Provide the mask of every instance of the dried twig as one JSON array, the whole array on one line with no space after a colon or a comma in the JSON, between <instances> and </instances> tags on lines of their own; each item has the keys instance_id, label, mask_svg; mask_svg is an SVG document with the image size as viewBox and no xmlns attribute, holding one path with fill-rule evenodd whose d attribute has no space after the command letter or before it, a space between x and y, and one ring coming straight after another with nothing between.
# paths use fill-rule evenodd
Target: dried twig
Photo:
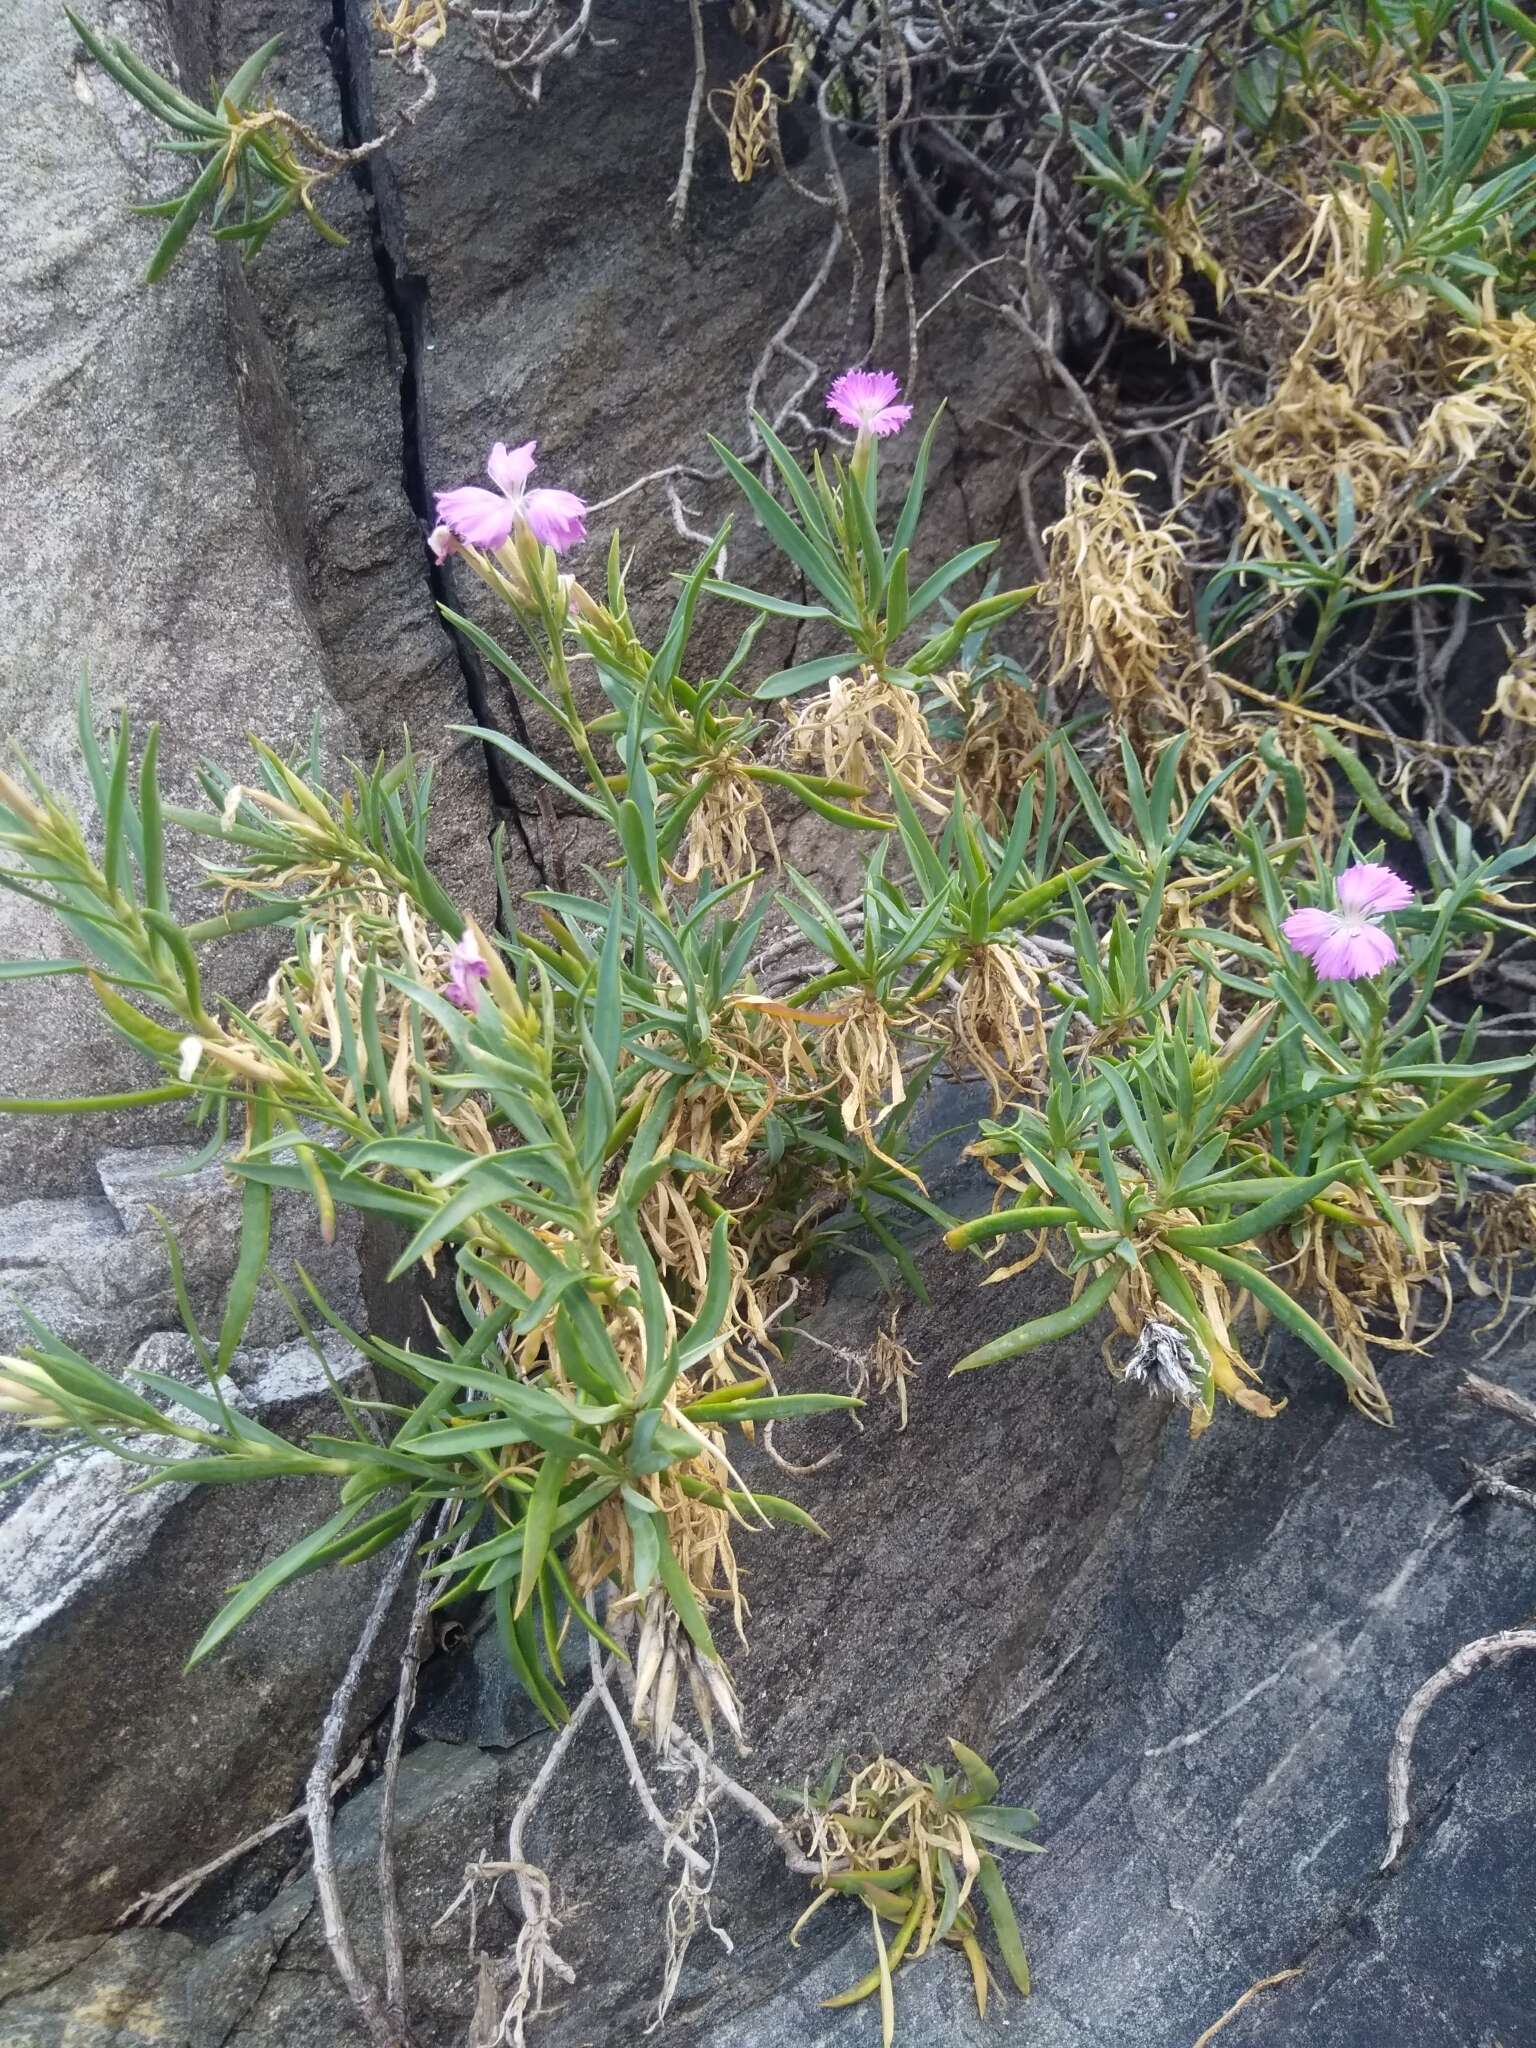
<instances>
[{"instance_id":1,"label":"dried twig","mask_svg":"<svg viewBox=\"0 0 1536 2048\"><path fill-rule=\"evenodd\" d=\"M699 0L688 0L691 20L694 67L693 83L685 125L683 150L679 174L670 198L673 232L681 231L684 221L692 182L700 116L704 100L707 66L701 5Z\"/></svg>"},{"instance_id":2,"label":"dried twig","mask_svg":"<svg viewBox=\"0 0 1536 2048\"><path fill-rule=\"evenodd\" d=\"M691 1844L704 1837L708 1842L707 1875L700 1878L685 1864L667 1901L662 1982L658 1992L654 2015L646 2030L648 2036L664 2024L681 1982L682 1973L692 1941L701 1928L707 1928L729 1955L735 1952L730 1934L713 1919L711 1895L719 1861L719 1840L712 1807L712 1791L705 1771L695 1766L693 1793L673 1826L677 1840Z\"/></svg>"},{"instance_id":3,"label":"dried twig","mask_svg":"<svg viewBox=\"0 0 1536 2048\"><path fill-rule=\"evenodd\" d=\"M522 98L533 106L541 101L544 72L556 59L573 56L584 38L595 41L589 29L593 0L581 0L572 21L561 25L560 0L535 0L521 7L471 5L468 0L445 0L447 14L468 24L475 54L489 65Z\"/></svg>"},{"instance_id":4,"label":"dried twig","mask_svg":"<svg viewBox=\"0 0 1536 2048\"><path fill-rule=\"evenodd\" d=\"M682 1839L676 1828L661 1811L642 1769L624 1717L612 1695L597 1642L594 1637L589 1644L592 1691L601 1700L612 1726L624 1760L630 1784L650 1823L662 1839L664 1864L675 1847L686 1867L697 1877L707 1880L711 1872L711 1862Z\"/></svg>"},{"instance_id":5,"label":"dried twig","mask_svg":"<svg viewBox=\"0 0 1536 2048\"><path fill-rule=\"evenodd\" d=\"M335 1966L374 2048L412 2048L412 2039L404 2014L391 2011L384 1996L358 1962L341 1898L334 1853L332 1790L343 1733L362 1676L414 1552L415 1529L401 1538L381 1580L376 1597L345 1672L327 1712L315 1761L306 1788L306 1807L313 1854L316 1893L320 1903L325 1938Z\"/></svg>"},{"instance_id":6,"label":"dried twig","mask_svg":"<svg viewBox=\"0 0 1536 2048\"><path fill-rule=\"evenodd\" d=\"M1502 1501L1536 1512L1536 1492L1515 1485L1496 1471L1483 1467L1472 1466L1469 1470L1473 1493L1479 1498Z\"/></svg>"},{"instance_id":7,"label":"dried twig","mask_svg":"<svg viewBox=\"0 0 1536 2048\"><path fill-rule=\"evenodd\" d=\"M790 1870L801 1875L822 1875L822 1864L806 1857L800 1849L792 1827L746 1787L733 1778L704 1747L685 1731L679 1730L674 1736L674 1745L705 1773L721 1794L774 1837Z\"/></svg>"},{"instance_id":8,"label":"dried twig","mask_svg":"<svg viewBox=\"0 0 1536 2048\"><path fill-rule=\"evenodd\" d=\"M469 1948L475 1949L477 1928L476 1903L480 1883L489 1880L493 1888L508 1874L516 1880L522 1923L511 1963L513 1986L504 2006L493 1984L494 1966L484 1957L472 2031L473 2048L493 2048L504 2041L523 2048L527 2021L542 2012L546 1974L552 1974L568 1985L575 1982L575 1972L554 1949L552 1937L560 1925L554 1914L550 1881L545 1873L526 1859L525 1834L565 1757L598 1698L597 1690L588 1690L550 1746L539 1769L515 1811L509 1829L507 1859L500 1861L481 1860L466 1867L464 1886L434 1925L439 1928L467 1902L470 1910Z\"/></svg>"},{"instance_id":9,"label":"dried twig","mask_svg":"<svg viewBox=\"0 0 1536 2048\"><path fill-rule=\"evenodd\" d=\"M157 1926L175 1914L206 1882L262 1845L306 1818L307 1806L302 1804L244 1837L206 1863L184 1873L156 1891L140 1897L120 1915L116 1925ZM331 1783L332 1798L358 1777L368 1757L368 1745L364 1742Z\"/></svg>"},{"instance_id":10,"label":"dried twig","mask_svg":"<svg viewBox=\"0 0 1536 2048\"><path fill-rule=\"evenodd\" d=\"M1193 2048L1205 2048L1258 1993L1301 1976L1304 1972L1300 1966L1285 1969L1260 1979L1241 1995L1215 2023L1204 2031L1193 2044Z\"/></svg>"},{"instance_id":11,"label":"dried twig","mask_svg":"<svg viewBox=\"0 0 1536 2048\"><path fill-rule=\"evenodd\" d=\"M1388 1848L1379 1868L1384 1872L1392 1869L1402 1849L1409 1824L1409 1794L1411 1754L1417 1732L1427 1712L1446 1691L1487 1663L1498 1662L1522 1650L1536 1650L1536 1628L1507 1629L1466 1644L1415 1692L1400 1720L1392 1742L1387 1771Z\"/></svg>"},{"instance_id":12,"label":"dried twig","mask_svg":"<svg viewBox=\"0 0 1536 2048\"><path fill-rule=\"evenodd\" d=\"M394 1708L382 1777L379 1818L378 1885L385 1966L385 2002L390 2013L404 2023L406 2012L405 1966L394 1853L394 1825L398 1776L407 1724L414 1701L429 1606L437 1585L423 1573L419 1577L405 1642L402 1650ZM434 1535L442 1534L457 1504L445 1503L434 1526ZM461 1550L470 1532L465 1530L458 1545Z\"/></svg>"},{"instance_id":13,"label":"dried twig","mask_svg":"<svg viewBox=\"0 0 1536 2048\"><path fill-rule=\"evenodd\" d=\"M1463 1399L1487 1407L1536 1429L1536 1403L1512 1389L1474 1373L1467 1372L1459 1383L1458 1390Z\"/></svg>"}]
</instances>

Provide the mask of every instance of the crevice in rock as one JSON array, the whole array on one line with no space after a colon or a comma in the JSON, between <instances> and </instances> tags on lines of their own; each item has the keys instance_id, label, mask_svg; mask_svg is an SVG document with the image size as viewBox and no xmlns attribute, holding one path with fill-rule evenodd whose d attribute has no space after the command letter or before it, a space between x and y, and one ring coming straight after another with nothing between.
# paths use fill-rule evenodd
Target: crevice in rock
<instances>
[{"instance_id":1,"label":"crevice in rock","mask_svg":"<svg viewBox=\"0 0 1536 2048\"><path fill-rule=\"evenodd\" d=\"M496 727L492 688L476 649L441 616L440 604L453 604L454 594L448 569L434 561L424 539L434 522L427 459L425 359L430 329L430 287L428 278L405 261L402 203L397 182L383 151L358 163L352 173L367 206L371 246L385 308L399 341L402 483L422 537L422 564L433 614L453 648L473 723ZM337 89L343 140L354 148L376 132L366 28L354 0L331 0L332 22L325 40ZM486 778L498 821L510 819L534 872L547 881L502 755L490 744L482 744ZM523 747L533 748L520 707L513 696L509 705L513 734Z\"/></svg>"}]
</instances>

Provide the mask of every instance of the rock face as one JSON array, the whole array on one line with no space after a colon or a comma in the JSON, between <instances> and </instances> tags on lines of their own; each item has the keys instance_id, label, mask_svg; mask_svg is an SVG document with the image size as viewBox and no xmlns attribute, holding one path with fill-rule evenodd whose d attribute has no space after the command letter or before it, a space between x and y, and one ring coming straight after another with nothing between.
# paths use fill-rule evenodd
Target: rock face
<instances>
[{"instance_id":1,"label":"rock face","mask_svg":"<svg viewBox=\"0 0 1536 2048\"><path fill-rule=\"evenodd\" d=\"M109 1925L145 1891L214 1854L295 1802L320 1723L374 1593L377 1566L314 1576L285 1589L191 1674L182 1671L188 1653L231 1589L334 1511L331 1488L293 1479L259 1489L196 1489L171 1483L135 1493L135 1470L104 1450L62 1460L0 1524L0 1723L8 1753L26 1764L8 1774L0 1803L0 1931L10 1941ZM292 1436L339 1426L326 1370L354 1394L372 1391L355 1353L330 1338L324 1368L303 1342L237 1355L233 1377L244 1405L267 1426ZM152 1337L139 1352L144 1364L194 1382L200 1377L189 1350ZM358 1724L378 1707L393 1681L381 1661L359 1699Z\"/></svg>"},{"instance_id":2,"label":"rock face","mask_svg":"<svg viewBox=\"0 0 1536 2048\"><path fill-rule=\"evenodd\" d=\"M180 1328L164 1231L169 1230L180 1252L194 1312L204 1332L216 1335L239 1251L240 1215L236 1184L217 1161L196 1168L196 1157L173 1146L105 1152L95 1163L98 1194L22 1200L0 1210L0 1350L17 1348L28 1339L23 1310L103 1367L122 1366L150 1334ZM357 1326L362 1322L358 1218L339 1216L336 1242L328 1248L317 1241L304 1203L281 1198L274 1202L271 1270L291 1291L300 1263L340 1317ZM287 1305L270 1277L259 1290L245 1342L258 1346L288 1336L294 1328Z\"/></svg>"},{"instance_id":3,"label":"rock face","mask_svg":"<svg viewBox=\"0 0 1536 2048\"><path fill-rule=\"evenodd\" d=\"M73 1454L0 1497L0 1737L27 1768L9 1773L0 1796L0 1939L108 1926L135 1898L293 1803L318 1725L373 1596L375 1568L298 1582L192 1675L183 1676L184 1658L232 1588L334 1510L329 1488L288 1480L258 1493L168 1485L135 1491L139 1474L105 1450ZM178 1238L192 1306L205 1331L215 1332L238 1246L239 1193L217 1163L189 1173L190 1155L156 1148L101 1157L97 1196L29 1200L0 1212L0 1350L28 1342L22 1309L106 1368L139 1367L200 1386L203 1375L179 1322L157 1210ZM365 1393L358 1354L328 1333L322 1362L296 1333L284 1298L267 1283L233 1365L233 1397L282 1434L335 1428L339 1419L326 1374ZM362 1321L358 1231L348 1218L329 1249L311 1243L299 1204L275 1203L273 1270L292 1288L299 1256L340 1315ZM0 1432L0 1478L20 1474L48 1447L34 1433ZM363 1715L381 1699L382 1665L358 1702Z\"/></svg>"},{"instance_id":4,"label":"rock face","mask_svg":"<svg viewBox=\"0 0 1536 2048\"><path fill-rule=\"evenodd\" d=\"M174 159L153 155L151 128L82 57L62 10L47 0L27 0L11 20L17 55L0 88L10 206L0 416L6 474L26 483L8 495L5 536L10 568L0 595L0 725L77 804L88 794L73 757L74 696L88 671L101 723L121 704L139 727L162 721L167 792L175 802L196 799L194 772L205 753L235 763L252 726L283 748L305 738L317 714L332 750L351 750L357 737L317 683L315 637L272 528L274 474L267 453L245 440L239 391L246 370L223 310L218 260L205 243L152 295L138 281L150 248L128 204L167 191ZM0 983L0 1088L5 1094L67 1096L144 1085L144 1061L101 1023L80 981ZM0 1119L0 1180L13 1191L66 1192L88 1183L90 1159L115 1133L56 1123L43 1143L28 1123ZM55 957L63 950L51 917L7 893L0 903L0 946L7 955ZM156 10L132 3L113 19L155 61L165 54ZM260 949L235 947L224 964L232 995L248 995L260 969ZM171 877L181 902L192 896L194 864L183 856ZM143 1140L143 1117L115 1126Z\"/></svg>"}]
</instances>

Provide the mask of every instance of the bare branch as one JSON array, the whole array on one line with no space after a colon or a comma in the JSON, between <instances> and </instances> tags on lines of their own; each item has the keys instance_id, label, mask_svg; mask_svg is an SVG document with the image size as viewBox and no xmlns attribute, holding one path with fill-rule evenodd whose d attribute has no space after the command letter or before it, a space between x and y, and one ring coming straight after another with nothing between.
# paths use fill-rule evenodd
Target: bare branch
<instances>
[{"instance_id":1,"label":"bare branch","mask_svg":"<svg viewBox=\"0 0 1536 2048\"><path fill-rule=\"evenodd\" d=\"M401 1538L381 1580L375 1600L323 1724L320 1743L306 1789L306 1809L313 1853L316 1893L321 1906L324 1934L334 1965L375 2048L411 2048L411 2038L403 2017L392 2016L378 1988L359 1965L341 1898L334 1853L332 1791L342 1737L364 1671L414 1553L414 1529Z\"/></svg>"},{"instance_id":2,"label":"bare branch","mask_svg":"<svg viewBox=\"0 0 1536 2048\"><path fill-rule=\"evenodd\" d=\"M677 181L670 197L673 231L680 231L684 222L692 180L700 116L704 100L707 70L701 0L688 0L691 19L694 66L694 78L685 125L682 159Z\"/></svg>"},{"instance_id":3,"label":"bare branch","mask_svg":"<svg viewBox=\"0 0 1536 2048\"><path fill-rule=\"evenodd\" d=\"M1536 1402L1503 1385L1468 1371L1459 1383L1458 1391L1464 1400L1487 1407L1536 1429Z\"/></svg>"},{"instance_id":4,"label":"bare branch","mask_svg":"<svg viewBox=\"0 0 1536 2048\"><path fill-rule=\"evenodd\" d=\"M1468 1643L1415 1692L1400 1720L1392 1742L1387 1769L1387 1805L1389 1836L1387 1851L1379 1867L1384 1873L1393 1867L1401 1852L1409 1825L1409 1791L1412 1748L1421 1723L1434 1703L1457 1683L1486 1664L1499 1662L1523 1650L1536 1650L1536 1628L1509 1629Z\"/></svg>"}]
</instances>

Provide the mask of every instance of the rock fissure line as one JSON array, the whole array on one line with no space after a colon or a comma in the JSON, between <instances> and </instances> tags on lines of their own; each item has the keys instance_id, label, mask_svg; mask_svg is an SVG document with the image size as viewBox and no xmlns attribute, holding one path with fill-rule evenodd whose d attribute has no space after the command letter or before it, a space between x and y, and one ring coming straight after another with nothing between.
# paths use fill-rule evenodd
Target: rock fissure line
<instances>
[{"instance_id":1,"label":"rock fissure line","mask_svg":"<svg viewBox=\"0 0 1536 2048\"><path fill-rule=\"evenodd\" d=\"M430 322L430 281L404 261L402 200L384 151L357 164L352 173L366 203L372 252L384 305L399 344L402 484L422 537L422 559L432 614L453 647L473 723L495 728L492 689L476 649L442 617L441 604L453 604L454 594L449 570L434 561L424 539L434 522L427 457L425 360ZM375 132L367 33L353 0L332 0L332 23L325 40L338 95L343 141L355 149ZM482 742L485 772L494 808L512 822L528 860L542 882L547 880L543 863L530 839L522 809L499 751ZM532 752L532 743L516 696L509 696L510 719L517 741Z\"/></svg>"}]
</instances>

